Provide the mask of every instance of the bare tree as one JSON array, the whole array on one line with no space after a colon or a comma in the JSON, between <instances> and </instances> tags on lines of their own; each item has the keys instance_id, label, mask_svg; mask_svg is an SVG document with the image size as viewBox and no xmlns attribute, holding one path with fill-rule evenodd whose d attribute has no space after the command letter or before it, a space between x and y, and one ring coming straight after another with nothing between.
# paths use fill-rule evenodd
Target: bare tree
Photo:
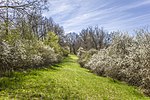
<instances>
[{"instance_id":1,"label":"bare tree","mask_svg":"<svg viewBox=\"0 0 150 100\"><path fill-rule=\"evenodd\" d=\"M8 34L9 28L9 24L10 22L14 24L15 24L16 17L17 18L22 17L20 18L28 16L34 12L36 12L36 14L40 14L43 9L46 9L45 2L46 4L47 0L1 0L0 3L0 12L1 12L0 14L1 22L4 22L6 25L6 34Z\"/></svg>"},{"instance_id":2,"label":"bare tree","mask_svg":"<svg viewBox=\"0 0 150 100\"><path fill-rule=\"evenodd\" d=\"M107 32L102 28L100 28L97 26L93 27L89 27L85 29L82 29L80 33L79 34L79 35L73 32L74 33L71 33L67 34L67 38L69 42L68 42L71 49L73 48L73 45L75 45L74 48L76 50L80 47L81 47L86 50L89 50L93 48L94 49L98 50L102 49L106 47L108 47L108 46L111 41L111 34L107 34L109 33Z\"/></svg>"},{"instance_id":3,"label":"bare tree","mask_svg":"<svg viewBox=\"0 0 150 100\"><path fill-rule=\"evenodd\" d=\"M72 53L76 54L80 44L81 43L77 40L79 40L79 35L77 33L71 32L73 33L68 33L66 36L66 40L68 45L70 49L70 53Z\"/></svg>"},{"instance_id":4,"label":"bare tree","mask_svg":"<svg viewBox=\"0 0 150 100\"><path fill-rule=\"evenodd\" d=\"M92 48L97 49L98 50L103 48L104 46L104 44L105 40L104 42L105 36L105 35L108 33L104 31L103 28L99 28L97 25L96 27L92 28L94 27L88 27L87 29L83 29L80 33L81 41L82 41L82 45L84 49L88 50Z\"/></svg>"}]
</instances>

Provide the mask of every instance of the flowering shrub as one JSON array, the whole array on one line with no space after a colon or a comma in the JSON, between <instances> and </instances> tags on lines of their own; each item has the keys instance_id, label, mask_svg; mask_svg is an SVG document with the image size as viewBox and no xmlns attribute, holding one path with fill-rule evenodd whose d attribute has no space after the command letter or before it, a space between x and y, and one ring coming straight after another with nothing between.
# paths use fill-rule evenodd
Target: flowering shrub
<instances>
[{"instance_id":1,"label":"flowering shrub","mask_svg":"<svg viewBox=\"0 0 150 100\"><path fill-rule=\"evenodd\" d=\"M28 40L21 40L17 39L14 43L9 43L8 41L4 41L0 42L0 70L1 72L17 70L21 68L25 68L38 67L44 65L52 64L57 62L61 60L62 59L61 55L56 54L54 50L50 46L46 45L42 42L37 40L36 41Z\"/></svg>"},{"instance_id":2,"label":"flowering shrub","mask_svg":"<svg viewBox=\"0 0 150 100\"><path fill-rule=\"evenodd\" d=\"M83 63L84 67L85 67L92 70L93 72L98 74L99 75L111 77L119 80L124 81L132 85L138 86L142 88L144 92L148 95L150 95L150 52L150 33L142 30L142 31L137 32L137 33L136 37L132 37L127 34L122 34L118 33L113 36L112 42L110 46L106 49L104 49L100 50L97 54L94 54L84 65Z\"/></svg>"},{"instance_id":3,"label":"flowering shrub","mask_svg":"<svg viewBox=\"0 0 150 100\"><path fill-rule=\"evenodd\" d=\"M98 51L94 49L88 50L90 51L86 51L82 48L79 48L78 52L79 60L78 61L81 66L84 67L84 66L89 60L92 56L93 54L98 53Z\"/></svg>"}]
</instances>

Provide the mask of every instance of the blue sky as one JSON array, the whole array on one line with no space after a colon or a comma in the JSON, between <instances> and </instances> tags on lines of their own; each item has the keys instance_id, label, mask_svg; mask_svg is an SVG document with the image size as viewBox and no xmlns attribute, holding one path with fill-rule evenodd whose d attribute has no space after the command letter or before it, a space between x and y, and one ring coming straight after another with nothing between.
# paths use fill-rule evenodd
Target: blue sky
<instances>
[{"instance_id":1,"label":"blue sky","mask_svg":"<svg viewBox=\"0 0 150 100\"><path fill-rule=\"evenodd\" d=\"M49 0L49 11L45 12L44 13L43 15L48 17L52 17L56 23L58 23L62 26L64 27L66 33L71 32L78 32L82 31L80 30L89 26L94 26L98 25L100 27L104 27L105 30L111 31L115 31L119 30L123 31L127 31L131 32L132 30L150 25L150 0Z\"/></svg>"}]
</instances>

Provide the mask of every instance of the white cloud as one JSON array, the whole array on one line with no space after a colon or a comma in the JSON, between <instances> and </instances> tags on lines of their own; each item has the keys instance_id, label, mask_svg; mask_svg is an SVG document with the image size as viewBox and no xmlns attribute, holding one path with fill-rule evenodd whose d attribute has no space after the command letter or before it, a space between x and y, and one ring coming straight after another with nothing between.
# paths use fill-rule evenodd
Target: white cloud
<instances>
[{"instance_id":1,"label":"white cloud","mask_svg":"<svg viewBox=\"0 0 150 100\"><path fill-rule=\"evenodd\" d=\"M130 11L127 10L136 9L143 6L150 5L150 0L137 0L136 2L132 2L128 3L120 2L120 0L112 0L108 2L109 1L103 0L51 0L50 3L50 9L48 13L44 13L45 16L52 16L56 22L62 25L66 31L67 32L73 31L78 32L83 28L87 26L94 25L100 25L105 27L110 30L126 29L130 29L136 26L144 25L145 24L149 21L150 22L149 18L150 16L149 14L140 15L136 15L137 10L135 13L128 12Z\"/></svg>"}]
</instances>

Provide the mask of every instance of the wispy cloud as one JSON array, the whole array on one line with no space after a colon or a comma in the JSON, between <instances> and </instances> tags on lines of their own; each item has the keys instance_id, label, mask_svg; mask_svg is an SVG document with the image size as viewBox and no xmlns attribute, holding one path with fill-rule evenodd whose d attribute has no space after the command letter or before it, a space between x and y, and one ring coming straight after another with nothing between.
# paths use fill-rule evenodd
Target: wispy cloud
<instances>
[{"instance_id":1,"label":"wispy cloud","mask_svg":"<svg viewBox=\"0 0 150 100\"><path fill-rule=\"evenodd\" d=\"M109 1L103 0L51 0L50 3L50 8L49 12L45 12L44 15L49 17L49 16L53 17L56 22L63 26L66 32L68 32L73 31L78 32L83 28L87 27L88 26L98 25L103 27L109 31L118 30L123 30L130 31L135 28L150 24L150 7L149 9L150 4L150 0L113 0Z\"/></svg>"}]
</instances>

